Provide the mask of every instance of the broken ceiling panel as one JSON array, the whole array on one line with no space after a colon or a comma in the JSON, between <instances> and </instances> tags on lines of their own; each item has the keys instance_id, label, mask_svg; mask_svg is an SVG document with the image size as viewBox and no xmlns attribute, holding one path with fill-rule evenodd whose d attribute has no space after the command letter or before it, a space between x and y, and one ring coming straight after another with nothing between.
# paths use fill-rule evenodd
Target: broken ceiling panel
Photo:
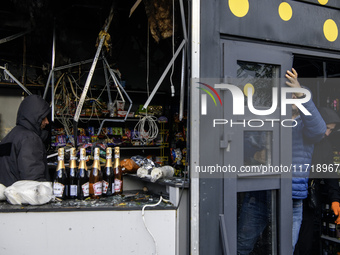
<instances>
[{"instance_id":1,"label":"broken ceiling panel","mask_svg":"<svg viewBox=\"0 0 340 255\"><path fill-rule=\"evenodd\" d=\"M149 23L151 33L156 42L160 42L160 39L164 39L168 38L172 36L173 25L172 16L172 10L173 0L144 0L145 8Z\"/></svg>"}]
</instances>

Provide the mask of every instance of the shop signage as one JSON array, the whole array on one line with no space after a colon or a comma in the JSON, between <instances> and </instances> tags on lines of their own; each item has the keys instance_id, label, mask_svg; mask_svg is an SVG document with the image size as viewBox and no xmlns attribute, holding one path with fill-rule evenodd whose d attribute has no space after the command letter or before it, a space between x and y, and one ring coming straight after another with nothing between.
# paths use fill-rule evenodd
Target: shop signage
<instances>
[{"instance_id":1,"label":"shop signage","mask_svg":"<svg viewBox=\"0 0 340 255\"><path fill-rule=\"evenodd\" d=\"M244 115L245 111L245 94L238 86L230 84L215 84L214 87L202 82L198 82L199 84L204 85L207 89L199 87L198 88L206 92L206 94L201 93L201 115L207 115L207 95L209 95L217 107L217 98L220 104L223 108L223 103L216 89L225 90L229 90L231 93L233 101L232 106L233 115L237 116ZM311 115L311 113L302 105L311 99L311 92L305 88L282 87L281 90L281 115L283 116L287 115L286 108L287 110L287 105L295 105L304 115ZM287 127L294 127L297 123L295 120L289 119L282 120L278 119L254 119L237 121L222 119L213 119L213 128L217 125L224 125L228 123L232 126L240 125L252 127L262 127L265 122L270 122L273 127L274 123L280 121L282 126ZM268 109L255 109L253 102L253 91L251 87L247 87L247 105L246 105L251 113L258 116L267 116L272 114L277 110L278 104L278 87L272 87L272 106ZM291 93L300 93L304 94L304 98L292 98Z\"/></svg>"}]
</instances>

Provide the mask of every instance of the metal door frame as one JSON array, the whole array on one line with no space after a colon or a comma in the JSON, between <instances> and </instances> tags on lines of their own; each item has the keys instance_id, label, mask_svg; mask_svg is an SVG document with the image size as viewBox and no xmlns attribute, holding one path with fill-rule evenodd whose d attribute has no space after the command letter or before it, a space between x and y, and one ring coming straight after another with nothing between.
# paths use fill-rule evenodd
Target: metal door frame
<instances>
[{"instance_id":1,"label":"metal door frame","mask_svg":"<svg viewBox=\"0 0 340 255\"><path fill-rule=\"evenodd\" d=\"M277 214L278 220L277 233L278 237L277 252L280 254L292 254L292 223L292 215L291 180L287 174L277 173L279 174L272 174L272 178L261 178L250 175L238 175L233 178L224 178L224 212L225 236L222 237L225 249L229 249L229 254L236 254L237 248L237 192L264 190L278 190L278 207ZM279 47L274 47L247 42L238 42L225 40L221 40L222 48L221 52L224 54L222 65L224 69L223 77L234 76L237 74L230 69L236 69L237 61L243 61L270 64L276 65L280 67L279 77L280 87L285 86L283 80L286 70L291 68L293 60L292 55ZM273 131L273 138L279 142L272 146L273 153L276 158L275 163L286 165L291 161L291 150L284 150L284 148L291 148L291 130L284 129L279 126L274 126L274 128L268 129L259 128L251 129L253 131ZM234 150L238 151L238 155L243 154L243 144L241 141ZM225 158L223 163L228 164L228 152L224 152ZM277 118L282 119L278 110L273 115ZM248 128L242 128L239 132L248 131ZM284 117L290 118L290 114ZM261 119L258 115L256 118Z\"/></svg>"}]
</instances>

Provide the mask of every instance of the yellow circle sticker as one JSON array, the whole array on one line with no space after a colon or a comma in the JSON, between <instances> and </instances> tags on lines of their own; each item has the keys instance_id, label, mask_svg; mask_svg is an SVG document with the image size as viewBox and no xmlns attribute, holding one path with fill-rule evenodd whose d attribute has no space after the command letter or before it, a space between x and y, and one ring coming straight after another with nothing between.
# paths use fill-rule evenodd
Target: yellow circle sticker
<instances>
[{"instance_id":1,"label":"yellow circle sticker","mask_svg":"<svg viewBox=\"0 0 340 255\"><path fill-rule=\"evenodd\" d=\"M249 1L247 0L228 0L229 7L231 11L235 16L239 17L243 17L248 14L249 8Z\"/></svg>"},{"instance_id":2,"label":"yellow circle sticker","mask_svg":"<svg viewBox=\"0 0 340 255\"><path fill-rule=\"evenodd\" d=\"M287 21L291 19L293 12L291 6L286 2L282 2L279 6L278 11L279 15L282 20Z\"/></svg>"},{"instance_id":3,"label":"yellow circle sticker","mask_svg":"<svg viewBox=\"0 0 340 255\"><path fill-rule=\"evenodd\" d=\"M318 2L322 5L326 5L328 2L328 0L318 0Z\"/></svg>"},{"instance_id":4,"label":"yellow circle sticker","mask_svg":"<svg viewBox=\"0 0 340 255\"><path fill-rule=\"evenodd\" d=\"M337 39L338 35L338 28L336 24L332 19L327 19L329 20L326 20L323 26L323 29L324 35L328 41L333 42Z\"/></svg>"},{"instance_id":5,"label":"yellow circle sticker","mask_svg":"<svg viewBox=\"0 0 340 255\"><path fill-rule=\"evenodd\" d=\"M248 89L250 88L252 91L252 95L253 95L255 91L254 86L250 83L248 83L244 86L243 91L246 96L248 96Z\"/></svg>"}]
</instances>

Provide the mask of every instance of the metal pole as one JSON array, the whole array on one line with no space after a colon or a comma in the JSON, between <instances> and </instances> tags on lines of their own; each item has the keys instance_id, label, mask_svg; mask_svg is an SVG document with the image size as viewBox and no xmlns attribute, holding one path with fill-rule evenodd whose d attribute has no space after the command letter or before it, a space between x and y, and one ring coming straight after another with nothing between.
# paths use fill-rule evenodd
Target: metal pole
<instances>
[{"instance_id":1,"label":"metal pole","mask_svg":"<svg viewBox=\"0 0 340 255\"><path fill-rule=\"evenodd\" d=\"M5 73L9 75L24 91L29 95L33 94L21 83L4 67L0 66L0 69L3 69Z\"/></svg>"},{"instance_id":2,"label":"metal pole","mask_svg":"<svg viewBox=\"0 0 340 255\"><path fill-rule=\"evenodd\" d=\"M53 34L52 51L52 59L51 68L47 82L45 86L45 90L44 92L43 99L45 99L46 98L49 84L52 77L52 73L54 72L55 58L55 23L54 25ZM52 87L52 91L51 94L52 94L54 93L54 89ZM54 101L53 99L52 102L52 106L54 105ZM52 116L54 116L54 112L52 110ZM52 97L54 100L54 98L53 94ZM54 109L53 106L52 109Z\"/></svg>"},{"instance_id":3,"label":"metal pole","mask_svg":"<svg viewBox=\"0 0 340 255\"><path fill-rule=\"evenodd\" d=\"M77 140L78 122L79 118L85 99L87 92L89 88L98 59L106 36L103 33L103 35L98 46L91 68L84 86L84 89L80 98L79 103L74 116L73 124L74 140L74 145L76 149L77 147ZM113 17L113 4L110 11L110 14L108 18L107 23L105 27L104 32L107 33Z\"/></svg>"},{"instance_id":4,"label":"metal pole","mask_svg":"<svg viewBox=\"0 0 340 255\"><path fill-rule=\"evenodd\" d=\"M80 98L78 106L74 117L74 121L77 122L78 122L80 114L81 111L85 100L86 95L90 85L97 62L106 36L104 34L100 40L100 42L91 67L86 81L84 87L82 94ZM104 30L105 33L107 32L109 27L112 20L113 14L113 6L112 6L109 17L108 22Z\"/></svg>"},{"instance_id":5,"label":"metal pole","mask_svg":"<svg viewBox=\"0 0 340 255\"><path fill-rule=\"evenodd\" d=\"M58 67L56 67L55 66L54 71L57 71L69 68L76 66L93 62L93 59L88 59L90 60L86 60L73 63Z\"/></svg>"},{"instance_id":6,"label":"metal pole","mask_svg":"<svg viewBox=\"0 0 340 255\"><path fill-rule=\"evenodd\" d=\"M186 42L183 38L183 40L182 42L176 51L173 57L166 68L158 82L154 88L151 94L146 102L143 107L143 109L146 109L150 103L157 91L167 74L178 55L184 46Z\"/></svg>"},{"instance_id":7,"label":"metal pole","mask_svg":"<svg viewBox=\"0 0 340 255\"><path fill-rule=\"evenodd\" d=\"M109 80L107 71L108 70L106 69L110 67L106 67L105 61L103 60L104 76L105 76L107 91L108 95L109 105L113 104L112 103L111 93L110 88Z\"/></svg>"},{"instance_id":8,"label":"metal pole","mask_svg":"<svg viewBox=\"0 0 340 255\"><path fill-rule=\"evenodd\" d=\"M183 118L184 106L184 97L185 93L184 89L185 77L185 72L186 54L186 48L185 46L182 52L182 62L181 79L180 96L180 102L179 115L179 119L181 122Z\"/></svg>"},{"instance_id":9,"label":"metal pole","mask_svg":"<svg viewBox=\"0 0 340 255\"><path fill-rule=\"evenodd\" d=\"M200 199L199 178L199 173L194 171L195 167L200 165L200 145L198 137L200 137L200 130L199 95L198 90L191 89L190 94L190 128L191 126L190 135L190 168L191 192L190 196L191 202L191 224L190 229L191 237L190 241L191 255L199 255L199 241L200 237L199 216L199 203ZM190 21L191 33L191 79L198 79L200 76L200 0L193 0L191 4L192 16Z\"/></svg>"},{"instance_id":10,"label":"metal pole","mask_svg":"<svg viewBox=\"0 0 340 255\"><path fill-rule=\"evenodd\" d=\"M184 90L185 80L185 76L186 56L186 48L185 46L182 52L182 66L181 79L180 98L179 118L179 119L181 122L183 118L184 106L184 97L185 93ZM184 39L187 43L188 39L187 30L186 28L185 15L184 11L183 0L179 0L180 6L181 16L182 26Z\"/></svg>"},{"instance_id":11,"label":"metal pole","mask_svg":"<svg viewBox=\"0 0 340 255\"><path fill-rule=\"evenodd\" d=\"M188 40L187 29L186 30L185 16L183 2L183 0L181 0L179 1L180 5L181 16L182 26L184 39L187 41Z\"/></svg>"}]
</instances>

